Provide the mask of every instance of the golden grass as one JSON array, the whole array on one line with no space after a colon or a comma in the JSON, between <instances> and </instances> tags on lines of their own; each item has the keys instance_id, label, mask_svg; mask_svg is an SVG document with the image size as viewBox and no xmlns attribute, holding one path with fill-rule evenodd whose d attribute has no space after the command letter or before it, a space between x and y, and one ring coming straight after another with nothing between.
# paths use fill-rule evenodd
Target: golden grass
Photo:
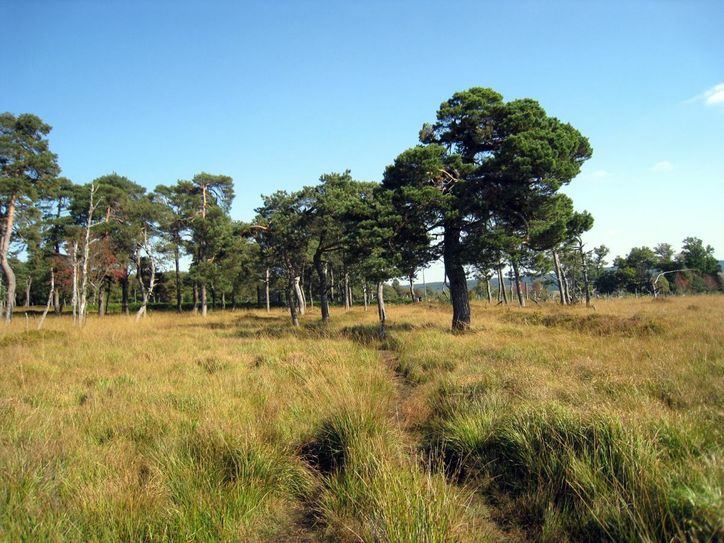
<instances>
[{"instance_id":1,"label":"golden grass","mask_svg":"<svg viewBox=\"0 0 724 543\"><path fill-rule=\"evenodd\" d=\"M572 447L590 426L596 436L611 429L613 440L644 440L652 455L636 450L634 460L655 479L692 470L694 477L670 487L683 493L690 482L693 504L707 514L721 512L724 374L724 297L695 297L656 302L646 298L596 302L596 311L547 305L521 309L474 305L473 332L460 336L449 333L449 307L437 305L390 306L390 331L384 342L375 335L375 312L335 310L330 327L319 327L315 311L308 313L300 330L291 330L285 312L242 311L213 313L205 320L197 316L156 313L139 323L121 316L92 318L80 329L67 318L48 319L42 333L20 317L0 330L0 358L4 371L0 387L0 540L276 540L487 541L522 538L520 530L538 539L581 538L601 532L573 530L554 497L500 487L494 478L518 484L501 460L488 471L482 464L451 462L455 454L478 456L481 462L502 457L501 433L532 426ZM591 463L576 452L567 464L568 480L612 493L611 482L590 473ZM613 515L600 496L587 503L601 517ZM325 472L310 456L339 455ZM531 482L548 476L527 466ZM492 514L503 530L490 520L485 500L493 500ZM624 539L631 523L621 514ZM656 540L660 533L638 533ZM681 458L671 461L679 446Z\"/></svg>"}]
</instances>

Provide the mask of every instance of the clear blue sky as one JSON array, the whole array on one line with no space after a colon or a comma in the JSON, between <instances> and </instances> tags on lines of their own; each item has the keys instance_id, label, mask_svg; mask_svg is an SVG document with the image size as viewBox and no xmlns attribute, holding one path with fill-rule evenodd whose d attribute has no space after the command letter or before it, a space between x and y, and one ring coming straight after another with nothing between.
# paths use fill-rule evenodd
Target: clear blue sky
<instances>
[{"instance_id":1,"label":"clear blue sky","mask_svg":"<svg viewBox=\"0 0 724 543\"><path fill-rule=\"evenodd\" d=\"M400 152L415 143L419 128L454 91L474 86L492 86L508 99L530 97L539 100L549 113L573 124L591 140L595 155L567 190L579 209L591 210L597 222L587 239L590 245L607 244L616 256L633 246L668 241L678 248L684 236L694 235L713 245L719 258L724 256L724 84L724 49L724 1L501 2L244 2L0 0L2 71L0 79L0 110L36 113L54 127L50 140L65 175L80 184L113 170L151 188L205 171L233 176L237 195L232 215L249 221L263 193L315 183L321 173L349 168L358 179L379 180L385 166Z\"/></svg>"}]
</instances>

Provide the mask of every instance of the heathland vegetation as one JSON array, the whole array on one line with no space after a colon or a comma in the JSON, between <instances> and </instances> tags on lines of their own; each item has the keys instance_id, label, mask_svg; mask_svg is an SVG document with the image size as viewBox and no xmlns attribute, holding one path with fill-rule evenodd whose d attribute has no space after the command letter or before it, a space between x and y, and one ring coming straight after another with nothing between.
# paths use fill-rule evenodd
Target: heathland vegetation
<instances>
[{"instance_id":1,"label":"heathland vegetation","mask_svg":"<svg viewBox=\"0 0 724 543\"><path fill-rule=\"evenodd\" d=\"M322 175L318 184L268 194L249 221L231 219L234 184L229 176L204 173L150 190L115 172L81 185L62 177L48 140L50 127L33 114L0 114L0 289L5 325L0 331L0 539L88 541L529 541L713 541L723 538L724 308L719 262L700 238L686 237L678 253L670 244L635 248L609 266L606 246L588 248L583 240L594 219L562 192L593 152L587 138L530 99L506 101L492 89L471 88L441 103L434 123L422 125L419 144L395 157L379 182L356 181L349 171ZM441 258L446 276L442 293L414 285L419 272Z\"/></svg>"},{"instance_id":2,"label":"heathland vegetation","mask_svg":"<svg viewBox=\"0 0 724 543\"><path fill-rule=\"evenodd\" d=\"M308 321L293 329L281 309L218 311L206 316L165 312L139 322L121 315L89 318L84 327L73 326L71 318L50 318L40 332L19 318L0 331L0 352L5 372L0 388L1 538L6 540L241 541L526 541L713 541L722 537L722 434L724 303L719 296L597 300L595 312L580 305L564 309L550 303L523 310L472 302L475 325L467 335L450 335L448 304L390 305L387 334L381 337L373 311L336 309L328 326Z\"/></svg>"}]
</instances>

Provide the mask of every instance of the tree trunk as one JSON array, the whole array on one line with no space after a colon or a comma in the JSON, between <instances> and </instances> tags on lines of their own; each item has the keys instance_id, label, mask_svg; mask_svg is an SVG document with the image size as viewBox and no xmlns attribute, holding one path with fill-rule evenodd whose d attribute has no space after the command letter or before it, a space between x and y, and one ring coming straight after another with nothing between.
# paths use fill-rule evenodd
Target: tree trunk
<instances>
[{"instance_id":1,"label":"tree trunk","mask_svg":"<svg viewBox=\"0 0 724 543\"><path fill-rule=\"evenodd\" d=\"M79 301L78 296L78 262L77 257L78 249L78 245L77 241L73 241L72 262L72 313L74 322L78 317L78 305Z\"/></svg>"},{"instance_id":2,"label":"tree trunk","mask_svg":"<svg viewBox=\"0 0 724 543\"><path fill-rule=\"evenodd\" d=\"M461 259L460 231L457 227L446 225L444 235L444 248L443 252L445 272L449 280L450 295L453 308L452 331L464 331L470 327L471 317L466 275Z\"/></svg>"},{"instance_id":3,"label":"tree trunk","mask_svg":"<svg viewBox=\"0 0 724 543\"><path fill-rule=\"evenodd\" d=\"M129 299L129 268L128 264L126 264L122 275L120 279L121 295L121 309L123 314L128 315L130 314Z\"/></svg>"},{"instance_id":4,"label":"tree trunk","mask_svg":"<svg viewBox=\"0 0 724 543\"><path fill-rule=\"evenodd\" d=\"M51 269L50 288L47 302L46 307L44 311L38 324L37 329L39 330L41 329L53 302L55 290L55 286L54 271L52 267Z\"/></svg>"},{"instance_id":5,"label":"tree trunk","mask_svg":"<svg viewBox=\"0 0 724 543\"><path fill-rule=\"evenodd\" d=\"M552 250L552 254L554 263L554 268L559 288L560 301L561 305L566 305L567 301L565 291L565 287L557 251Z\"/></svg>"},{"instance_id":6,"label":"tree trunk","mask_svg":"<svg viewBox=\"0 0 724 543\"><path fill-rule=\"evenodd\" d=\"M138 249L137 254L136 267L137 265L137 279L142 291L142 304L137 313L135 319L137 321L146 316L148 302L152 295L154 290L156 271L154 258L148 243L146 231L144 229L144 239L143 248L145 249L151 269L151 273L148 288L143 282L143 275L141 272L141 265L140 248Z\"/></svg>"},{"instance_id":7,"label":"tree trunk","mask_svg":"<svg viewBox=\"0 0 724 543\"><path fill-rule=\"evenodd\" d=\"M491 305L492 303L492 299L491 286L489 277L486 277L485 282L486 280L486 287L488 303Z\"/></svg>"},{"instance_id":8,"label":"tree trunk","mask_svg":"<svg viewBox=\"0 0 724 543\"><path fill-rule=\"evenodd\" d=\"M270 294L269 290L270 280L270 273L269 268L266 268L265 281L265 299L266 311L270 313Z\"/></svg>"},{"instance_id":9,"label":"tree trunk","mask_svg":"<svg viewBox=\"0 0 724 543\"><path fill-rule=\"evenodd\" d=\"M565 274L565 270L561 266L561 275L563 283L564 296L566 301L566 305L570 305L572 302L567 278Z\"/></svg>"},{"instance_id":10,"label":"tree trunk","mask_svg":"<svg viewBox=\"0 0 724 543\"><path fill-rule=\"evenodd\" d=\"M175 282L176 304L176 311L181 314L182 311L182 293L180 277L180 257L178 245L175 245L174 248L175 272Z\"/></svg>"},{"instance_id":11,"label":"tree trunk","mask_svg":"<svg viewBox=\"0 0 724 543\"><path fill-rule=\"evenodd\" d=\"M225 310L226 308L226 301L225 292L222 292L221 296L222 310Z\"/></svg>"},{"instance_id":12,"label":"tree trunk","mask_svg":"<svg viewBox=\"0 0 724 543\"><path fill-rule=\"evenodd\" d=\"M88 276L88 270L90 247L90 233L92 225L92 219L95 208L94 197L97 188L92 183L90 191L90 196L87 221L84 238L83 255L81 267L81 285L80 292L79 313L78 315L80 324L84 324L87 314L87 298Z\"/></svg>"},{"instance_id":13,"label":"tree trunk","mask_svg":"<svg viewBox=\"0 0 724 543\"><path fill-rule=\"evenodd\" d=\"M425 270L423 266L422 272L423 292L423 300L426 301L427 301L427 290L425 276Z\"/></svg>"},{"instance_id":14,"label":"tree trunk","mask_svg":"<svg viewBox=\"0 0 724 543\"><path fill-rule=\"evenodd\" d=\"M386 316L386 312L384 300L384 283L380 281L377 284L377 299L378 315L380 323L381 332L384 336L385 330Z\"/></svg>"},{"instance_id":15,"label":"tree trunk","mask_svg":"<svg viewBox=\"0 0 724 543\"><path fill-rule=\"evenodd\" d=\"M62 302L59 289L54 289L53 298L53 302L54 312L57 316L62 314Z\"/></svg>"},{"instance_id":16,"label":"tree trunk","mask_svg":"<svg viewBox=\"0 0 724 543\"><path fill-rule=\"evenodd\" d=\"M8 323L12 318L15 301L16 279L14 272L11 267L8 260L8 256L14 220L15 208L15 198L11 197L8 202L7 207L7 213L3 232L3 236L0 240L0 264L6 279L7 285L5 311L5 319Z\"/></svg>"},{"instance_id":17,"label":"tree trunk","mask_svg":"<svg viewBox=\"0 0 724 543\"><path fill-rule=\"evenodd\" d=\"M502 270L502 266L498 266L499 285L499 289L502 296L502 300L505 305L509 304L508 303L508 299L504 277Z\"/></svg>"},{"instance_id":18,"label":"tree trunk","mask_svg":"<svg viewBox=\"0 0 724 543\"><path fill-rule=\"evenodd\" d=\"M344 286L343 284L344 292L344 306L345 310L349 310L350 306L349 293L349 274L345 272L344 277Z\"/></svg>"},{"instance_id":19,"label":"tree trunk","mask_svg":"<svg viewBox=\"0 0 724 543\"><path fill-rule=\"evenodd\" d=\"M199 294L198 283L194 280L193 287L193 310L192 308L193 313L197 313L198 312L199 302Z\"/></svg>"},{"instance_id":20,"label":"tree trunk","mask_svg":"<svg viewBox=\"0 0 724 543\"><path fill-rule=\"evenodd\" d=\"M293 279L293 286L294 296L296 300L300 315L304 315L306 310L305 303L302 291L300 285L300 277L296 275Z\"/></svg>"},{"instance_id":21,"label":"tree trunk","mask_svg":"<svg viewBox=\"0 0 724 543\"><path fill-rule=\"evenodd\" d=\"M111 279L109 276L105 276L102 281L102 283L99 294L98 311L98 316L101 317L105 316L107 309L108 299L110 294L111 286Z\"/></svg>"},{"instance_id":22,"label":"tree trunk","mask_svg":"<svg viewBox=\"0 0 724 543\"><path fill-rule=\"evenodd\" d=\"M290 312L291 322L294 327L299 327L299 321L295 301L296 295L295 282L294 278L290 276L288 280L287 293L287 304Z\"/></svg>"},{"instance_id":23,"label":"tree trunk","mask_svg":"<svg viewBox=\"0 0 724 543\"><path fill-rule=\"evenodd\" d=\"M518 263L515 259L511 259L511 264L513 269L517 298L521 307L525 307L525 299L523 295L520 276Z\"/></svg>"},{"instance_id":24,"label":"tree trunk","mask_svg":"<svg viewBox=\"0 0 724 543\"><path fill-rule=\"evenodd\" d=\"M207 289L205 281L200 287L200 297L201 313L202 317L207 317Z\"/></svg>"},{"instance_id":25,"label":"tree trunk","mask_svg":"<svg viewBox=\"0 0 724 543\"><path fill-rule=\"evenodd\" d=\"M586 307L590 307L591 303L590 298L590 285L587 267L587 263L583 249L583 243L579 239L579 250L581 259L582 267L584 282L584 293L585 295ZM656 290L654 286L654 296L656 296Z\"/></svg>"},{"instance_id":26,"label":"tree trunk","mask_svg":"<svg viewBox=\"0 0 724 543\"><path fill-rule=\"evenodd\" d=\"M363 284L363 294L364 312L368 311L369 302L368 295L368 286L366 282L366 280Z\"/></svg>"},{"instance_id":27,"label":"tree trunk","mask_svg":"<svg viewBox=\"0 0 724 543\"><path fill-rule=\"evenodd\" d=\"M331 303L335 302L334 278L333 267L330 266L329 270L330 276L330 295Z\"/></svg>"},{"instance_id":28,"label":"tree trunk","mask_svg":"<svg viewBox=\"0 0 724 543\"><path fill-rule=\"evenodd\" d=\"M415 296L414 285L414 275L410 275L408 279L409 279L409 290L411 298L411 302L414 303L417 301Z\"/></svg>"},{"instance_id":29,"label":"tree trunk","mask_svg":"<svg viewBox=\"0 0 724 543\"><path fill-rule=\"evenodd\" d=\"M327 273L327 264L321 260L321 254L315 253L313 261L318 277L319 283L319 300L320 304L322 321L326 323L329 321L330 315L328 294Z\"/></svg>"}]
</instances>

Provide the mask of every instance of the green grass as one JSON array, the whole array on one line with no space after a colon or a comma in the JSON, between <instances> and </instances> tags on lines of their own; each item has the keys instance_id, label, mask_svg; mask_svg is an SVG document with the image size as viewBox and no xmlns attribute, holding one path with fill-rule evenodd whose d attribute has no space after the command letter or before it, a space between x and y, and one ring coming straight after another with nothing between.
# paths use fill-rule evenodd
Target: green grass
<instances>
[{"instance_id":1,"label":"green grass","mask_svg":"<svg viewBox=\"0 0 724 543\"><path fill-rule=\"evenodd\" d=\"M474 305L474 330L461 336L449 333L449 307L432 303L391 307L388 333L380 335L375 312L335 310L330 326L320 326L313 311L298 330L291 329L283 312L242 311L213 313L207 318L159 312L139 323L120 315L90 319L84 328L75 328L68 317L49 317L44 331L35 333L33 320L18 319L0 331L0 356L4 369L0 393L0 541L72 541L713 541L724 537L723 510L724 298L699 297L656 302L646 299L596 302L597 311L551 305L522 309Z\"/></svg>"}]
</instances>

